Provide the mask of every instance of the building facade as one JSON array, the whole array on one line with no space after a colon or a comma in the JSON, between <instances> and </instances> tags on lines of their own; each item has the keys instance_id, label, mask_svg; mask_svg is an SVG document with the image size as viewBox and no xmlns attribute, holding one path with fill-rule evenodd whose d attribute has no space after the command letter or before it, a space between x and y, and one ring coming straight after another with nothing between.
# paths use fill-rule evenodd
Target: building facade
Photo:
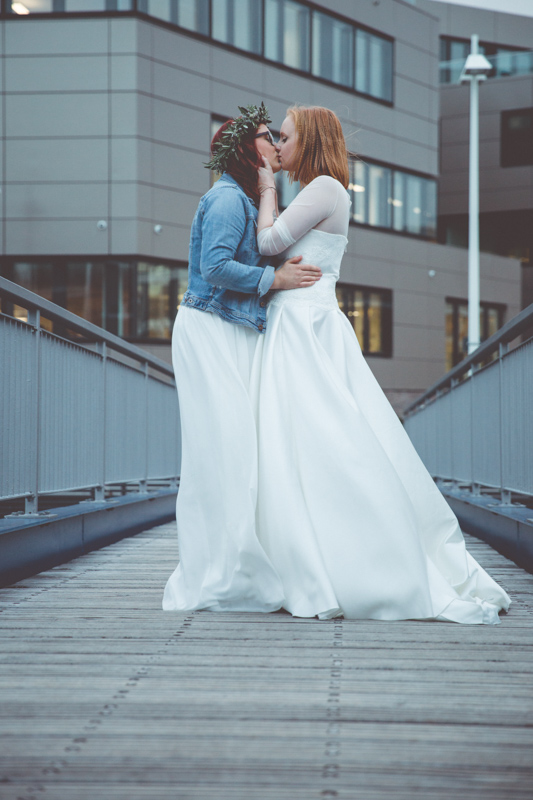
<instances>
[{"instance_id":1,"label":"building facade","mask_svg":"<svg viewBox=\"0 0 533 800\"><path fill-rule=\"evenodd\" d=\"M1 274L51 299L78 314L167 358L175 310L186 285L189 229L199 198L210 187L211 175L204 167L214 127L237 112L237 106L265 100L278 130L288 106L296 102L328 106L340 116L350 150L358 155L351 160L352 223L338 291L340 304L353 325L373 371L398 410L439 377L451 361L458 333L451 324L450 301L467 301L467 256L463 248L437 244L437 188L439 173L439 19L432 9L399 0L355 4L346 0L315 4L290 0L134 0L54 0L27 0L2 9L2 162L3 166ZM515 260L488 253L482 256L481 298L487 309L486 334L520 310L520 264ZM289 202L291 188L282 184L283 203Z\"/></svg>"},{"instance_id":2,"label":"building facade","mask_svg":"<svg viewBox=\"0 0 533 800\"><path fill-rule=\"evenodd\" d=\"M470 45L467 34L478 33L481 48L493 65L493 70L479 89L480 164L480 250L520 259L522 267L521 306L525 307L533 302L533 18L497 12L484 11L428 0L419 0L421 6L439 15L441 66L440 110L441 124L438 237L440 242L462 247L468 247L468 176L469 86L459 84L459 76Z\"/></svg>"}]
</instances>

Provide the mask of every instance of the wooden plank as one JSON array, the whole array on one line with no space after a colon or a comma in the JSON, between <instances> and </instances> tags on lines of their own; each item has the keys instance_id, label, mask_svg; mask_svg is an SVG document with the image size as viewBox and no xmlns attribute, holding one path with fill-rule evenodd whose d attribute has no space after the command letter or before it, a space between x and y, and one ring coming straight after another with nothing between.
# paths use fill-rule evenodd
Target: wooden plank
<instances>
[{"instance_id":1,"label":"wooden plank","mask_svg":"<svg viewBox=\"0 0 533 800\"><path fill-rule=\"evenodd\" d=\"M162 589L177 556L174 526L166 524L0 591L1 648L0 666L0 799L11 800L49 796L55 800L188 798L196 800L306 800L337 797L349 800L413 800L442 800L464 795L473 800L530 800L533 796L532 744L533 578L477 540L469 539L469 550L510 593L515 604L500 626L462 626L440 623L293 619L289 614L171 614L160 611Z\"/></svg>"}]
</instances>

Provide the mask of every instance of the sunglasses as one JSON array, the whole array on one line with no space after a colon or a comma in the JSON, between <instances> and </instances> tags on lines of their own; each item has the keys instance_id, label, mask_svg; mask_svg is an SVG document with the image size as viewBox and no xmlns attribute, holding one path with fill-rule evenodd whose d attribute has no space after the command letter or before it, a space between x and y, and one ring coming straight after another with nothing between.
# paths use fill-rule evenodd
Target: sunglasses
<instances>
[{"instance_id":1,"label":"sunglasses","mask_svg":"<svg viewBox=\"0 0 533 800\"><path fill-rule=\"evenodd\" d=\"M271 132L270 131L266 131L258 134L256 134L254 138L259 138L263 137L267 139L271 145L275 145L274 139Z\"/></svg>"}]
</instances>

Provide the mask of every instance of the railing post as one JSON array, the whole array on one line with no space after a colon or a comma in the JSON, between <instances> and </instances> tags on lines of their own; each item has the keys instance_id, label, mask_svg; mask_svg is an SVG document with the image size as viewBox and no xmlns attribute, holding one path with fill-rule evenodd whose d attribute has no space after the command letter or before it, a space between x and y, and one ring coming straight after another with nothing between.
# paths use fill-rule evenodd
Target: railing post
<instances>
[{"instance_id":1,"label":"railing post","mask_svg":"<svg viewBox=\"0 0 533 800\"><path fill-rule=\"evenodd\" d=\"M511 505L511 492L504 488L504 446L505 442L504 429L503 396L504 377L503 372L503 359L509 348L508 343L503 343L499 342L498 357L499 362L498 366L499 378L499 419L500 441L500 503L507 506Z\"/></svg>"},{"instance_id":2,"label":"railing post","mask_svg":"<svg viewBox=\"0 0 533 800\"><path fill-rule=\"evenodd\" d=\"M102 414L101 439L102 447L100 467L101 468L99 485L93 491L93 497L94 501L99 502L105 501L106 467L106 451L107 429L107 343L98 341L96 349L101 358L102 374L102 389L101 394Z\"/></svg>"},{"instance_id":3,"label":"railing post","mask_svg":"<svg viewBox=\"0 0 533 800\"><path fill-rule=\"evenodd\" d=\"M470 441L471 453L471 492L473 496L479 496L481 493L480 483L476 481L475 458L474 430L475 416L474 389L475 374L480 366L476 362L471 365L469 380L470 384L471 410Z\"/></svg>"},{"instance_id":4,"label":"railing post","mask_svg":"<svg viewBox=\"0 0 533 800\"><path fill-rule=\"evenodd\" d=\"M25 499L25 515L38 515L38 509L39 481L40 463L40 426L41 378L41 348L40 343L41 335L40 312L36 309L28 309L28 324L32 326L35 339L34 352L34 375L32 401L32 420L29 424L33 424L35 437L33 453L34 455L34 463L32 485L30 488L30 494Z\"/></svg>"},{"instance_id":5,"label":"railing post","mask_svg":"<svg viewBox=\"0 0 533 800\"><path fill-rule=\"evenodd\" d=\"M144 441L144 478L139 481L139 493L148 493L148 470L149 466L148 462L149 432L148 428L149 418L149 367L148 362L144 361L143 365L145 393L145 410L144 419L145 433L143 441Z\"/></svg>"}]
</instances>

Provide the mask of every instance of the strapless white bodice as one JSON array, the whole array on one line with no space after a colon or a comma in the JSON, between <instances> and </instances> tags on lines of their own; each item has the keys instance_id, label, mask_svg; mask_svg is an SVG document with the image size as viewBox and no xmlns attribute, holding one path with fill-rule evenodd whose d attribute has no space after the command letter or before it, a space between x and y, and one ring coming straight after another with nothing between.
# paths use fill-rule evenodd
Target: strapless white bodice
<instances>
[{"instance_id":1,"label":"strapless white bodice","mask_svg":"<svg viewBox=\"0 0 533 800\"><path fill-rule=\"evenodd\" d=\"M348 241L345 236L312 229L286 251L283 256L286 260L295 256L302 256L302 262L318 266L322 271L322 278L312 286L298 289L278 291L269 302L269 306L275 307L288 304L318 305L325 308L338 309L338 304L335 291L335 286L339 277L341 261Z\"/></svg>"}]
</instances>

